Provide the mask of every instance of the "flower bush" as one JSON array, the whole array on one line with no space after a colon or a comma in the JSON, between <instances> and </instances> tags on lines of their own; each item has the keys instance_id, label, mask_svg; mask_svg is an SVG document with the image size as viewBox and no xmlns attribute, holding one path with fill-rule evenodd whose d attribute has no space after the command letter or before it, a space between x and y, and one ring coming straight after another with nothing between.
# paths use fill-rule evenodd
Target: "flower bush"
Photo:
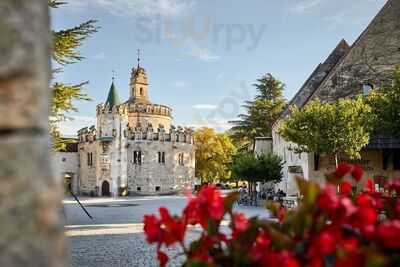
<instances>
[{"instance_id":1,"label":"flower bush","mask_svg":"<svg viewBox=\"0 0 400 267\"><path fill-rule=\"evenodd\" d=\"M234 193L223 198L218 190L211 186L202 188L197 196L190 196L186 207L181 216L172 216L166 208L160 208L158 217L154 215L146 215L144 219L144 229L148 243L157 245L157 256L161 266L166 266L169 259L163 248L175 245L181 246L182 250L186 257L183 266L196 267L238 266L293 267L305 266L310 267L343 267L348 266L389 267L400 266L400 201L397 197L400 193L400 179L394 179L387 183L385 193L376 192L371 179L367 182L363 191L356 193L352 185L360 181L363 173L361 168L354 165L340 164L336 171L326 176L327 183L323 186L311 181L298 179L298 185L303 199L295 210L285 210L277 203L269 203L268 207L278 220L263 220L256 217L247 219L243 214L234 212L232 206L238 195ZM197 224L201 230L200 236L189 244L185 238L189 228ZM229 230L223 229L221 224L225 218L229 221ZM349 180L348 175L355 181Z\"/></svg>"}]
</instances>

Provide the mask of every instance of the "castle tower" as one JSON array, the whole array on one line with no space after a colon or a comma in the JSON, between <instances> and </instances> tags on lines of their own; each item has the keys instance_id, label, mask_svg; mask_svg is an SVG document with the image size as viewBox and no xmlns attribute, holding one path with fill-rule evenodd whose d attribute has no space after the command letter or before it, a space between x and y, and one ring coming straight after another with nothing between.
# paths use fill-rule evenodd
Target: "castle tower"
<instances>
[{"instance_id":1,"label":"castle tower","mask_svg":"<svg viewBox=\"0 0 400 267\"><path fill-rule=\"evenodd\" d=\"M120 109L121 102L114 82L114 77L106 100L103 105L98 106L97 115L97 124L99 132L99 138L105 137L110 138L115 137L120 127L119 126L121 118Z\"/></svg>"},{"instance_id":2,"label":"castle tower","mask_svg":"<svg viewBox=\"0 0 400 267\"><path fill-rule=\"evenodd\" d=\"M138 50L138 59L137 69L133 68L131 73L130 90L130 101L132 102L139 103L143 103L147 104L150 103L148 95L148 82L146 72L144 68L140 67L140 57L139 55L140 51Z\"/></svg>"},{"instance_id":3,"label":"castle tower","mask_svg":"<svg viewBox=\"0 0 400 267\"><path fill-rule=\"evenodd\" d=\"M108 95L107 99L105 103L105 106L108 106L111 110L114 106L118 105L122 104L121 103L119 96L114 83L114 77L108 94Z\"/></svg>"}]
</instances>

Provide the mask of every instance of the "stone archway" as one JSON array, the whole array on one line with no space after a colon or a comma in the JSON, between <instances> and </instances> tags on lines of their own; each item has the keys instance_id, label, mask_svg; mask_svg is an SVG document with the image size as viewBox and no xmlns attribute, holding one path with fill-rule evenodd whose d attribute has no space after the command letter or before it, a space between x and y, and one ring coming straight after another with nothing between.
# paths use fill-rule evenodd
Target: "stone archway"
<instances>
[{"instance_id":1,"label":"stone archway","mask_svg":"<svg viewBox=\"0 0 400 267\"><path fill-rule=\"evenodd\" d=\"M109 196L111 195L110 188L110 183L108 181L104 181L102 184L101 189L102 196Z\"/></svg>"},{"instance_id":2,"label":"stone archway","mask_svg":"<svg viewBox=\"0 0 400 267\"><path fill-rule=\"evenodd\" d=\"M72 182L73 182L72 180L73 178L71 174L69 173L64 173L63 182L64 180L64 194L68 196L72 191Z\"/></svg>"}]
</instances>

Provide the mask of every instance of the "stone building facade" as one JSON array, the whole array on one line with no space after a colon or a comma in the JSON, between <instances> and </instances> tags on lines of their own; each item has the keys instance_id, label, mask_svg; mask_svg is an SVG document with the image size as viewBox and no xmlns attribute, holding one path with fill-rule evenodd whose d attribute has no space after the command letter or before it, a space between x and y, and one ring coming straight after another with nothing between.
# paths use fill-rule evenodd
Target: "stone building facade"
<instances>
[{"instance_id":1,"label":"stone building facade","mask_svg":"<svg viewBox=\"0 0 400 267\"><path fill-rule=\"evenodd\" d=\"M379 87L383 84L392 84L395 67L400 65L400 0L389 0L351 47L343 39L337 46L325 62L319 64L315 70L290 102L290 106L295 105L300 108L306 105L310 100L318 98L322 101L330 102L342 98L350 98L362 94L367 95L369 91ZM298 193L294 177L299 176L323 182L325 174L333 169L335 165L333 158L309 153L295 154L291 149L295 144L289 143L280 136L277 130L282 120L274 124L273 135L273 151L285 159L284 181L278 186L290 195L294 195ZM373 136L368 146L362 151L360 160L351 160L345 157L341 157L340 161L345 161L361 165L365 171L364 179L374 177L377 188L384 178L393 177L400 174L400 141L389 137ZM288 108L283 114L282 119L291 114Z\"/></svg>"},{"instance_id":2,"label":"stone building facade","mask_svg":"<svg viewBox=\"0 0 400 267\"><path fill-rule=\"evenodd\" d=\"M127 101L122 103L119 99L117 91L113 80L106 102L97 106L97 127L93 126L84 128L78 131L77 174L71 181L72 186L76 193L102 196L136 194L161 194L178 192L185 188L189 189L194 186L195 164L195 154L193 132L190 128L176 127L172 125L172 109L166 106L151 103L148 94L148 81L145 69L139 66L132 70L130 86L130 97Z\"/></svg>"}]
</instances>

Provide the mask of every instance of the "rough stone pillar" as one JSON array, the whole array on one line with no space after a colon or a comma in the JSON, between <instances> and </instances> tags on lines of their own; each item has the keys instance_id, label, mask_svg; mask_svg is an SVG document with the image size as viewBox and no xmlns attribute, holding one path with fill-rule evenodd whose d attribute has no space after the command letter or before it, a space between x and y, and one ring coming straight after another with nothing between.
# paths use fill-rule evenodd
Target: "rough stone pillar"
<instances>
[{"instance_id":1,"label":"rough stone pillar","mask_svg":"<svg viewBox=\"0 0 400 267\"><path fill-rule=\"evenodd\" d=\"M65 266L64 238L60 212L62 191L53 176L50 159L48 128L50 61L50 48L51 38L49 26L49 19L48 0L0 0L0 7L0 266L9 267L20 266L45 267L50 266L54 267Z\"/></svg>"}]
</instances>

